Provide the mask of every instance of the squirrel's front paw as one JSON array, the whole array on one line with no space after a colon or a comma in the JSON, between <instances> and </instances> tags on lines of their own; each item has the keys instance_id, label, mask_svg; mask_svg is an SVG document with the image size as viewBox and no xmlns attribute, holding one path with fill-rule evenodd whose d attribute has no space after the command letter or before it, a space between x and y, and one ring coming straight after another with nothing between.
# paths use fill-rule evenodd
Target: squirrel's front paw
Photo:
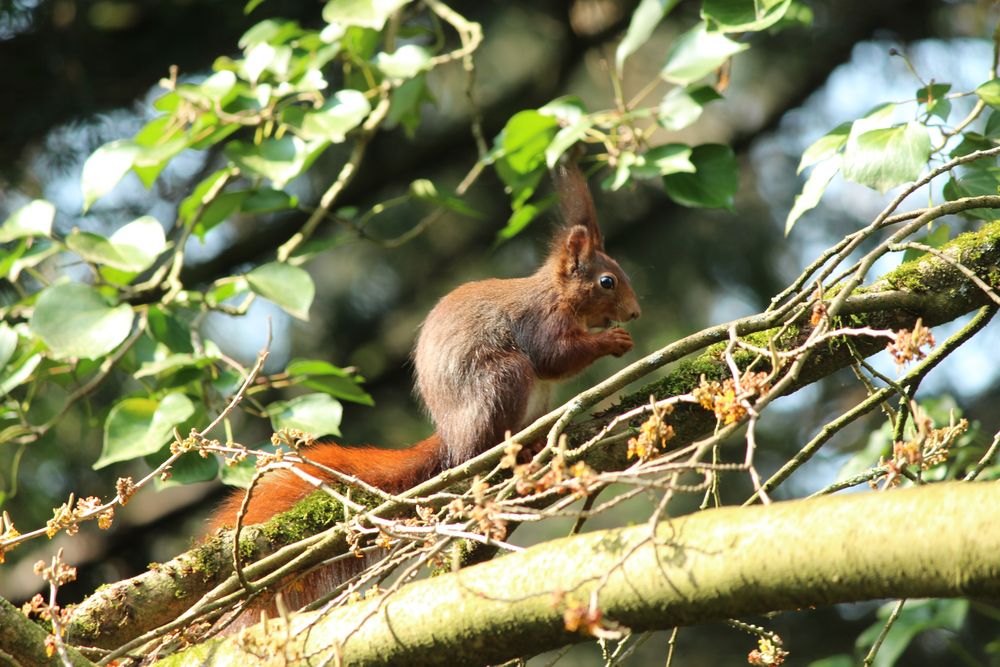
<instances>
[{"instance_id":1,"label":"squirrel's front paw","mask_svg":"<svg viewBox=\"0 0 1000 667\"><path fill-rule=\"evenodd\" d=\"M624 329L616 327L607 331L603 334L607 342L607 353L617 357L621 356L633 349L634 344L630 334Z\"/></svg>"}]
</instances>

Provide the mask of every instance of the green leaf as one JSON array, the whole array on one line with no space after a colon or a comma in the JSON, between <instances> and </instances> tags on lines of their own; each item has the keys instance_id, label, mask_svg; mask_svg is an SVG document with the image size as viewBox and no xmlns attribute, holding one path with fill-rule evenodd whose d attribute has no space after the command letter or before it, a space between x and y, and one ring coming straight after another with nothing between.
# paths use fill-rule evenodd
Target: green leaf
<instances>
[{"instance_id":1,"label":"green leaf","mask_svg":"<svg viewBox=\"0 0 1000 667\"><path fill-rule=\"evenodd\" d=\"M374 60L376 66L387 78L400 81L411 78L422 72L429 70L432 66L431 54L426 48L413 44L407 44L399 47L394 53L379 52Z\"/></svg>"},{"instance_id":2,"label":"green leaf","mask_svg":"<svg viewBox=\"0 0 1000 667\"><path fill-rule=\"evenodd\" d=\"M704 0L702 8L702 17L716 24L721 32L753 32L765 30L782 19L791 4L791 0Z\"/></svg>"},{"instance_id":3,"label":"green leaf","mask_svg":"<svg viewBox=\"0 0 1000 667\"><path fill-rule=\"evenodd\" d=\"M5 275L12 282L18 280L20 274L24 269L36 266L46 259L59 253L61 249L61 245L44 240L36 240L28 248L27 241L22 240L15 251L9 256L0 261L0 275Z\"/></svg>"},{"instance_id":4,"label":"green leaf","mask_svg":"<svg viewBox=\"0 0 1000 667\"><path fill-rule=\"evenodd\" d=\"M515 172L521 174L530 173L543 164L545 159L545 152L558 130L557 119L534 110L526 110L516 114L509 119L503 131L502 145L506 164Z\"/></svg>"},{"instance_id":5,"label":"green leaf","mask_svg":"<svg viewBox=\"0 0 1000 667\"><path fill-rule=\"evenodd\" d=\"M983 134L988 138L994 140L1000 138L1000 111L994 110L990 112Z\"/></svg>"},{"instance_id":6,"label":"green leaf","mask_svg":"<svg viewBox=\"0 0 1000 667\"><path fill-rule=\"evenodd\" d=\"M270 72L280 81L285 80L288 75L293 51L290 46L282 45L275 46L265 41L252 46L247 50L245 59L243 63L243 71L246 77L252 84L256 84L265 72Z\"/></svg>"},{"instance_id":7,"label":"green leaf","mask_svg":"<svg viewBox=\"0 0 1000 667\"><path fill-rule=\"evenodd\" d=\"M286 135L280 139L266 139L259 145L241 141L230 141L224 151L227 157L244 170L256 173L271 180L277 188L283 188L288 182L297 177L329 143L325 141L307 142L298 137Z\"/></svg>"},{"instance_id":8,"label":"green leaf","mask_svg":"<svg viewBox=\"0 0 1000 667\"><path fill-rule=\"evenodd\" d=\"M199 86L199 90L209 99L224 105L224 100L234 88L237 82L237 78L234 72L226 70L214 73L203 81Z\"/></svg>"},{"instance_id":9,"label":"green leaf","mask_svg":"<svg viewBox=\"0 0 1000 667\"><path fill-rule=\"evenodd\" d=\"M734 42L720 32L709 32L704 20L679 37L669 53L665 64L660 73L661 77L668 81L682 85L690 84L715 71L733 55L747 49L748 45Z\"/></svg>"},{"instance_id":10,"label":"green leaf","mask_svg":"<svg viewBox=\"0 0 1000 667\"><path fill-rule=\"evenodd\" d=\"M852 122L845 122L835 128L809 146L804 152L797 169L797 173L801 173L805 169L812 165L832 157L837 154L847 142L852 126Z\"/></svg>"},{"instance_id":11,"label":"green leaf","mask_svg":"<svg viewBox=\"0 0 1000 667\"><path fill-rule=\"evenodd\" d=\"M115 462L129 460L157 452L171 439L173 428L181 424L194 413L195 407L188 397L180 393L171 393L159 401L150 398L132 397L118 402L111 410L105 422L103 450L92 468L98 469Z\"/></svg>"},{"instance_id":12,"label":"green leaf","mask_svg":"<svg viewBox=\"0 0 1000 667\"><path fill-rule=\"evenodd\" d=\"M59 283L46 288L40 294L29 323L30 329L46 343L56 358L78 357L88 359L96 359L114 350L130 333L134 316L132 309L127 303L113 306L93 287L77 283Z\"/></svg>"},{"instance_id":13,"label":"green leaf","mask_svg":"<svg viewBox=\"0 0 1000 667\"><path fill-rule=\"evenodd\" d=\"M213 481L218 476L220 467L218 459L214 456L203 457L197 452L192 451L184 454L175 461L170 470L170 475L166 479L158 478L156 482L156 489L168 488L174 486Z\"/></svg>"},{"instance_id":14,"label":"green leaf","mask_svg":"<svg viewBox=\"0 0 1000 667\"><path fill-rule=\"evenodd\" d=\"M0 243L5 243L19 238L38 237L50 237L56 209L50 202L40 199L36 199L15 211L0 227Z\"/></svg>"},{"instance_id":15,"label":"green leaf","mask_svg":"<svg viewBox=\"0 0 1000 667\"><path fill-rule=\"evenodd\" d=\"M351 374L344 370L325 361L315 360L296 359L289 363L286 370L290 376L305 378L303 385L307 387L330 395L339 398L366 405L375 405L371 396L360 387L360 377Z\"/></svg>"},{"instance_id":16,"label":"green leaf","mask_svg":"<svg viewBox=\"0 0 1000 667\"><path fill-rule=\"evenodd\" d=\"M151 306L147 315L149 331L155 340L173 352L180 353L194 353L192 338L191 326L183 321L174 313L160 306Z\"/></svg>"},{"instance_id":17,"label":"green leaf","mask_svg":"<svg viewBox=\"0 0 1000 667\"><path fill-rule=\"evenodd\" d=\"M284 263L272 262L256 268L247 274L246 278L251 290L274 303L293 316L303 320L309 320L308 312L315 293L315 288L311 277L304 269Z\"/></svg>"},{"instance_id":18,"label":"green leaf","mask_svg":"<svg viewBox=\"0 0 1000 667\"><path fill-rule=\"evenodd\" d=\"M975 92L984 103L994 108L1000 108L1000 78L994 78L976 88Z\"/></svg>"},{"instance_id":19,"label":"green leaf","mask_svg":"<svg viewBox=\"0 0 1000 667\"><path fill-rule=\"evenodd\" d=\"M17 346L19 338L16 332L5 322L0 322L0 370L4 369L13 356Z\"/></svg>"},{"instance_id":20,"label":"green leaf","mask_svg":"<svg viewBox=\"0 0 1000 667\"><path fill-rule=\"evenodd\" d=\"M877 190L883 194L894 187L917 179L926 166L930 153L930 138L926 128L919 123L911 121L907 124L885 129L872 130L855 137L853 131L845 150L843 172L845 178Z\"/></svg>"},{"instance_id":21,"label":"green leaf","mask_svg":"<svg viewBox=\"0 0 1000 667\"><path fill-rule=\"evenodd\" d=\"M95 201L110 192L132 166L141 148L132 141L126 140L117 140L103 145L87 158L83 166L82 175L83 208L86 212Z\"/></svg>"},{"instance_id":22,"label":"green leaf","mask_svg":"<svg viewBox=\"0 0 1000 667\"><path fill-rule=\"evenodd\" d=\"M244 489L249 486L256 472L255 461L255 457L249 457L243 461L232 465L222 465L219 477L223 484Z\"/></svg>"},{"instance_id":23,"label":"green leaf","mask_svg":"<svg viewBox=\"0 0 1000 667\"><path fill-rule=\"evenodd\" d=\"M962 141L950 153L950 157L959 157L967 155L974 152L988 150L996 147L997 143L996 139L991 139L983 135L973 132L966 132L961 135ZM997 164L995 156L983 157L964 164L962 169L982 168Z\"/></svg>"},{"instance_id":24,"label":"green leaf","mask_svg":"<svg viewBox=\"0 0 1000 667\"><path fill-rule=\"evenodd\" d=\"M642 0L633 12L626 34L616 50L615 62L619 77L622 73L625 60L634 53L649 39L656 27L678 2L678 0Z\"/></svg>"},{"instance_id":25,"label":"green leaf","mask_svg":"<svg viewBox=\"0 0 1000 667\"><path fill-rule=\"evenodd\" d=\"M337 144L344 141L348 132L359 126L372 109L370 103L361 91L350 89L344 89L337 92L327 100L320 109L313 111L306 111L297 126L302 136L307 139L325 139Z\"/></svg>"},{"instance_id":26,"label":"green leaf","mask_svg":"<svg viewBox=\"0 0 1000 667\"><path fill-rule=\"evenodd\" d=\"M406 4L409 0L329 0L323 8L322 17L328 23L338 23L346 25L363 27L381 30L389 16L399 8Z\"/></svg>"},{"instance_id":27,"label":"green leaf","mask_svg":"<svg viewBox=\"0 0 1000 667\"><path fill-rule=\"evenodd\" d=\"M248 196L243 201L240 208L245 213L259 215L292 209L298 205L298 198L283 191L269 188L261 188L249 192Z\"/></svg>"},{"instance_id":28,"label":"green leaf","mask_svg":"<svg viewBox=\"0 0 1000 667\"><path fill-rule=\"evenodd\" d=\"M241 276L237 277L227 277L219 279L205 293L206 303L210 306L214 307L234 297L245 293L250 290L246 279Z\"/></svg>"},{"instance_id":29,"label":"green leaf","mask_svg":"<svg viewBox=\"0 0 1000 667\"><path fill-rule=\"evenodd\" d=\"M498 232L497 239L499 241L509 240L518 234L532 221L541 215L558 202L558 197L555 195L551 195L538 201L527 203L515 208L505 227Z\"/></svg>"},{"instance_id":30,"label":"green leaf","mask_svg":"<svg viewBox=\"0 0 1000 667\"><path fill-rule=\"evenodd\" d=\"M593 125L594 121L592 117L584 115L571 124L561 128L555 135L544 152L546 164L550 169L554 168L560 157L570 148L583 138Z\"/></svg>"},{"instance_id":31,"label":"green leaf","mask_svg":"<svg viewBox=\"0 0 1000 667\"><path fill-rule=\"evenodd\" d=\"M194 368L198 369L206 367L216 361L218 357L202 354L177 353L143 363L132 376L137 379L171 373L184 368Z\"/></svg>"},{"instance_id":32,"label":"green leaf","mask_svg":"<svg viewBox=\"0 0 1000 667\"><path fill-rule=\"evenodd\" d=\"M588 113L583 101L579 97L571 95L565 95L554 99L538 109L537 111L543 115L552 117L558 120L561 126L565 126L573 124L580 120L581 117Z\"/></svg>"},{"instance_id":33,"label":"green leaf","mask_svg":"<svg viewBox=\"0 0 1000 667\"><path fill-rule=\"evenodd\" d=\"M916 93L916 98L919 104L925 105L927 113L932 116L936 116L946 121L951 110L952 106L950 101L945 97L952 87L951 84L943 83L945 84L933 84L918 89Z\"/></svg>"},{"instance_id":34,"label":"green leaf","mask_svg":"<svg viewBox=\"0 0 1000 667\"><path fill-rule=\"evenodd\" d=\"M723 98L713 87L706 85L698 85L686 87L675 87L666 94L660 103L657 114L658 123L663 127L669 130L678 130L693 124L700 116L704 107L710 102Z\"/></svg>"},{"instance_id":35,"label":"green leaf","mask_svg":"<svg viewBox=\"0 0 1000 667\"><path fill-rule=\"evenodd\" d=\"M301 36L304 32L298 22L290 20L266 19L254 25L243 34L238 42L239 49L246 49L260 43L283 44L297 37Z\"/></svg>"},{"instance_id":36,"label":"green leaf","mask_svg":"<svg viewBox=\"0 0 1000 667\"><path fill-rule=\"evenodd\" d=\"M274 430L294 428L304 431L318 437L326 435L340 435L339 427L341 422L342 408L340 402L325 394L309 394L289 400L271 403L266 409Z\"/></svg>"},{"instance_id":37,"label":"green leaf","mask_svg":"<svg viewBox=\"0 0 1000 667\"><path fill-rule=\"evenodd\" d=\"M692 151L691 147L683 144L665 144L649 150L645 153L636 157L636 161L631 168L631 172L634 176L642 178L654 178L675 173L696 173L696 166L691 162Z\"/></svg>"},{"instance_id":38,"label":"green leaf","mask_svg":"<svg viewBox=\"0 0 1000 667\"><path fill-rule=\"evenodd\" d=\"M984 195L997 195L1000 190L1000 167L991 167L987 168L969 169L963 171L956 179L955 175L944 185L943 192L946 199L950 201L961 198ZM966 210L962 213L968 216L989 221L1000 219L1000 210L988 208Z\"/></svg>"},{"instance_id":39,"label":"green leaf","mask_svg":"<svg viewBox=\"0 0 1000 667\"><path fill-rule=\"evenodd\" d=\"M29 379L44 357L34 349L41 346L35 345L18 355L0 372L0 396L5 396Z\"/></svg>"},{"instance_id":40,"label":"green leaf","mask_svg":"<svg viewBox=\"0 0 1000 667\"><path fill-rule=\"evenodd\" d=\"M246 190L241 191L225 192L218 195L203 209L194 226L194 232L203 243L207 233L238 211L250 192Z\"/></svg>"},{"instance_id":41,"label":"green leaf","mask_svg":"<svg viewBox=\"0 0 1000 667\"><path fill-rule=\"evenodd\" d=\"M738 166L732 150L729 146L714 144L704 144L693 148L690 160L695 167L695 173L677 173L664 176L663 181L666 192L674 201L682 205L692 207L723 208L732 209L734 197L738 186Z\"/></svg>"},{"instance_id":42,"label":"green leaf","mask_svg":"<svg viewBox=\"0 0 1000 667\"><path fill-rule=\"evenodd\" d=\"M347 378L351 377L351 373L324 360L304 359L293 359L286 367L286 371L290 376L297 377L303 377L311 375L329 375Z\"/></svg>"},{"instance_id":43,"label":"green leaf","mask_svg":"<svg viewBox=\"0 0 1000 667\"><path fill-rule=\"evenodd\" d=\"M205 202L207 195L216 189L220 180L232 172L232 167L226 167L211 174L198 183L190 195L184 198L181 202L178 209L179 216L183 221L185 225L190 225L193 221L195 216L200 208Z\"/></svg>"},{"instance_id":44,"label":"green leaf","mask_svg":"<svg viewBox=\"0 0 1000 667\"><path fill-rule=\"evenodd\" d=\"M166 238L161 224L151 216L143 216L120 228L109 239L93 233L74 231L66 238L67 247L85 259L94 263L133 273L139 273L152 265L155 260L166 248Z\"/></svg>"},{"instance_id":45,"label":"green leaf","mask_svg":"<svg viewBox=\"0 0 1000 667\"><path fill-rule=\"evenodd\" d=\"M417 199L431 203L448 209L463 215L478 219L484 217L481 213L468 205L464 200L449 192L441 193L433 182L427 179L418 179L410 184L410 194Z\"/></svg>"},{"instance_id":46,"label":"green leaf","mask_svg":"<svg viewBox=\"0 0 1000 667\"><path fill-rule=\"evenodd\" d=\"M806 181L800 194L796 196L793 206L786 219L785 228L785 235L789 235L797 220L806 212L814 208L820 200L831 180L841 168L842 159L836 155L815 166L812 172Z\"/></svg>"},{"instance_id":47,"label":"green leaf","mask_svg":"<svg viewBox=\"0 0 1000 667\"><path fill-rule=\"evenodd\" d=\"M389 110L384 124L387 130L401 125L411 138L422 120L421 107L426 102L434 103L435 99L428 88L425 75L418 75L406 81L396 88L391 98Z\"/></svg>"}]
</instances>

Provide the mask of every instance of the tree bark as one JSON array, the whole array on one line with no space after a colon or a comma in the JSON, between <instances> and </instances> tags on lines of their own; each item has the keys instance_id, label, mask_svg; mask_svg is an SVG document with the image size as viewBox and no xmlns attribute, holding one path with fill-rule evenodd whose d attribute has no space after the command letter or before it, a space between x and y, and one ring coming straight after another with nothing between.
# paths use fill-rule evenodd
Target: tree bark
<instances>
[{"instance_id":1,"label":"tree bark","mask_svg":"<svg viewBox=\"0 0 1000 667\"><path fill-rule=\"evenodd\" d=\"M287 636L279 618L264 633L258 625L245 636L204 644L157 663L164 666L227 664L279 637L291 664L329 660L338 652L343 665L455 665L492 664L589 639L589 635L567 631L563 613L572 600L586 605L594 593L605 625L616 623L638 632L753 614L845 602L902 597L997 596L1000 592L1000 527L994 519L1000 503L1000 487L991 483L948 483L880 493L843 495L741 508L720 508L660 522L653 531L646 525L583 534L551 542L446 575L412 583L389 596L351 604L321 617L314 613L293 615Z\"/></svg>"}]
</instances>

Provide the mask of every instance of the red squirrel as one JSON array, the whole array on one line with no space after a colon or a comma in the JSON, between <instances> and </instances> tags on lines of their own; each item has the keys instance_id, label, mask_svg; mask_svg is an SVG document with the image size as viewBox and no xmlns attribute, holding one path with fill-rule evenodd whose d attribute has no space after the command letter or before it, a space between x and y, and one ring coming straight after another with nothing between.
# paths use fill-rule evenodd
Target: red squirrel
<instances>
[{"instance_id":1,"label":"red squirrel","mask_svg":"<svg viewBox=\"0 0 1000 667\"><path fill-rule=\"evenodd\" d=\"M483 280L462 285L441 299L423 322L414 353L417 389L437 429L435 434L407 449L392 450L369 447L346 447L330 442L320 443L303 451L309 458L389 492L400 492L503 441L506 430L516 432L546 412L550 382L571 377L604 355L622 356L634 345L628 331L610 325L640 317L640 308L630 282L618 263L605 253L593 202L584 176L575 163L561 164L554 175L566 226L557 233L545 262L531 277ZM315 489L287 470L265 474L254 490L243 524L260 523L286 510ZM237 490L209 520L211 530L234 524L244 493ZM334 481L317 468L303 466L312 474L327 481Z\"/></svg>"}]
</instances>

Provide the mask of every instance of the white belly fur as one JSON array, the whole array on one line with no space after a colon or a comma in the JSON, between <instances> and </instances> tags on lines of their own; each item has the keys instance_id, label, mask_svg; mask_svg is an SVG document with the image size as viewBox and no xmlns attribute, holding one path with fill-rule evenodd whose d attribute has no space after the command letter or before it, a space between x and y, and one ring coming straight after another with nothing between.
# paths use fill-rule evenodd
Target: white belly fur
<instances>
[{"instance_id":1,"label":"white belly fur","mask_svg":"<svg viewBox=\"0 0 1000 667\"><path fill-rule=\"evenodd\" d=\"M522 428L528 425L534 421L539 417L547 413L553 383L540 380L536 378L533 384L528 400L524 421L518 428Z\"/></svg>"}]
</instances>

